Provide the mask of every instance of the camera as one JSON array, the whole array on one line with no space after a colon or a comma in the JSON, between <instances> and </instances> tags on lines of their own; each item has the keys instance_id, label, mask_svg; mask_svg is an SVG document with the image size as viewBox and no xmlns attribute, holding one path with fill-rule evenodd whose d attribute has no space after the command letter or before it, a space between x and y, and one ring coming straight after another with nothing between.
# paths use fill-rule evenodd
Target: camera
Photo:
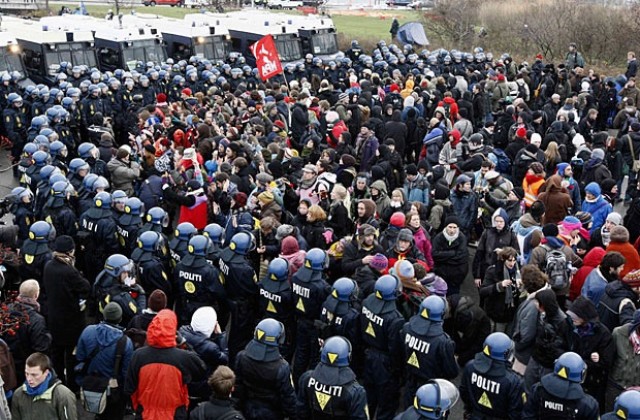
<instances>
[{"instance_id":1,"label":"camera","mask_svg":"<svg viewBox=\"0 0 640 420\"><path fill-rule=\"evenodd\" d=\"M5 216L6 214L10 212L10 208L12 203L8 198L2 198L4 199L0 199L0 218Z\"/></svg>"}]
</instances>

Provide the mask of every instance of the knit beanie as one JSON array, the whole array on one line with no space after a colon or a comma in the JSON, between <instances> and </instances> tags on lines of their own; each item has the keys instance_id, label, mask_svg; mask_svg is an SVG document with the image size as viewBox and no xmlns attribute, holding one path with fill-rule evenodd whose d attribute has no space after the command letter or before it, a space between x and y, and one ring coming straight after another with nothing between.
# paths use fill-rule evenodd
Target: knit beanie
<instances>
[{"instance_id":1,"label":"knit beanie","mask_svg":"<svg viewBox=\"0 0 640 420\"><path fill-rule=\"evenodd\" d=\"M105 321L109 323L116 324L120 323L122 319L123 311L119 304L115 302L110 302L103 308L102 313Z\"/></svg>"},{"instance_id":2,"label":"knit beanie","mask_svg":"<svg viewBox=\"0 0 640 420\"><path fill-rule=\"evenodd\" d=\"M630 287L633 288L640 287L640 270L635 270L630 272L624 277L622 281ZM635 319L635 314L634 317Z\"/></svg>"},{"instance_id":3,"label":"knit beanie","mask_svg":"<svg viewBox=\"0 0 640 420\"><path fill-rule=\"evenodd\" d=\"M458 217L454 215L449 215L445 220L444 227L448 226L450 224L454 224L459 227L460 227L460 221Z\"/></svg>"},{"instance_id":4,"label":"knit beanie","mask_svg":"<svg viewBox=\"0 0 640 420\"><path fill-rule=\"evenodd\" d=\"M413 234L410 229L404 228L400 230L400 231L397 238L397 241L403 241L412 242L413 240Z\"/></svg>"},{"instance_id":5,"label":"knit beanie","mask_svg":"<svg viewBox=\"0 0 640 420\"><path fill-rule=\"evenodd\" d=\"M571 304L567 313L575 319L574 315L579 318L586 321L590 321L594 320L598 318L598 313L595 306L593 302L584 296L578 296Z\"/></svg>"},{"instance_id":6,"label":"knit beanie","mask_svg":"<svg viewBox=\"0 0 640 420\"><path fill-rule=\"evenodd\" d=\"M396 227L400 228L404 226L406 218L404 213L400 212L397 212L393 213L390 219L390 225Z\"/></svg>"},{"instance_id":7,"label":"knit beanie","mask_svg":"<svg viewBox=\"0 0 640 420\"><path fill-rule=\"evenodd\" d=\"M394 270L397 278L401 280L412 280L415 276L415 271L412 263L405 259L403 260L398 260L394 266Z\"/></svg>"},{"instance_id":8,"label":"knit beanie","mask_svg":"<svg viewBox=\"0 0 640 420\"><path fill-rule=\"evenodd\" d=\"M622 243L630 242L629 241L629 236L630 238L629 232L626 227L622 226L615 226L611 229L610 236L611 242Z\"/></svg>"},{"instance_id":9,"label":"knit beanie","mask_svg":"<svg viewBox=\"0 0 640 420\"><path fill-rule=\"evenodd\" d=\"M237 207L243 207L246 205L247 201L247 196L245 193L241 192L236 192L232 197L235 202Z\"/></svg>"},{"instance_id":10,"label":"knit beanie","mask_svg":"<svg viewBox=\"0 0 640 420\"><path fill-rule=\"evenodd\" d=\"M388 260L386 256L380 253L378 253L374 255L372 260L370 261L369 266L375 269L376 270L381 272L387 269L388 265Z\"/></svg>"},{"instance_id":11,"label":"knit beanie","mask_svg":"<svg viewBox=\"0 0 640 420\"><path fill-rule=\"evenodd\" d=\"M208 338L211 336L214 330L217 323L217 314L214 308L209 306L205 306L197 309L192 316L191 325L194 331L199 332L206 336Z\"/></svg>"},{"instance_id":12,"label":"knit beanie","mask_svg":"<svg viewBox=\"0 0 640 420\"><path fill-rule=\"evenodd\" d=\"M272 192L270 191L265 191L261 193L257 197L260 202L264 204L268 204L274 201L274 196Z\"/></svg>"},{"instance_id":13,"label":"knit beanie","mask_svg":"<svg viewBox=\"0 0 640 420\"><path fill-rule=\"evenodd\" d=\"M167 304L167 297L165 293L159 289L155 289L151 294L148 299L147 306L150 310L156 313L166 308Z\"/></svg>"},{"instance_id":14,"label":"knit beanie","mask_svg":"<svg viewBox=\"0 0 640 420\"><path fill-rule=\"evenodd\" d=\"M542 231L545 237L554 237L558 236L559 232L558 226L557 225L552 223L548 223L543 226Z\"/></svg>"},{"instance_id":15,"label":"knit beanie","mask_svg":"<svg viewBox=\"0 0 640 420\"><path fill-rule=\"evenodd\" d=\"M606 219L606 221L607 221L616 225L616 226L621 225L623 220L621 215L619 213L615 212L610 212L612 213L609 213Z\"/></svg>"},{"instance_id":16,"label":"knit beanie","mask_svg":"<svg viewBox=\"0 0 640 420\"><path fill-rule=\"evenodd\" d=\"M72 237L67 235L62 235L57 237L54 244L54 251L62 253L68 253L75 249L75 243Z\"/></svg>"}]
</instances>

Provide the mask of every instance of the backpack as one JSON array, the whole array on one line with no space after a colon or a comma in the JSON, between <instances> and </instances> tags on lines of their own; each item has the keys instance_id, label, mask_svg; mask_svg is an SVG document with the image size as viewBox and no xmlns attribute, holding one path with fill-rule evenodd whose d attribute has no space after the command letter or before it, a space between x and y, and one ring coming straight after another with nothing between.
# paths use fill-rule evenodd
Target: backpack
<instances>
[{"instance_id":1,"label":"backpack","mask_svg":"<svg viewBox=\"0 0 640 420\"><path fill-rule=\"evenodd\" d=\"M549 283L553 290L561 290L569 286L570 280L570 271L568 262L565 254L560 249L552 249L544 244L543 246L547 252L546 251L544 270L545 274L549 277Z\"/></svg>"},{"instance_id":2,"label":"backpack","mask_svg":"<svg viewBox=\"0 0 640 420\"><path fill-rule=\"evenodd\" d=\"M493 148L493 154L496 159L496 170L501 174L511 174L511 162L510 158L506 155L505 151L499 148Z\"/></svg>"},{"instance_id":3,"label":"backpack","mask_svg":"<svg viewBox=\"0 0 640 420\"><path fill-rule=\"evenodd\" d=\"M445 222L448 216L455 215L455 212L453 208L453 204L452 204L448 206L446 206L442 205L442 214L440 220L440 225L438 229L434 229L436 228L430 227L429 232L428 232L431 237L433 237L437 234L443 231L445 227Z\"/></svg>"},{"instance_id":4,"label":"backpack","mask_svg":"<svg viewBox=\"0 0 640 420\"><path fill-rule=\"evenodd\" d=\"M567 331L561 331L560 325L557 326L547 320L542 318L538 321L541 325L542 329L542 334L537 334L535 341L534 354L537 361L543 366L548 368L553 366L555 360L566 351L565 344L569 344L569 352L573 347L571 335L574 328L572 321L567 316L563 322L567 324ZM566 338L569 342L565 343ZM567 338L567 332L569 333Z\"/></svg>"},{"instance_id":5,"label":"backpack","mask_svg":"<svg viewBox=\"0 0 640 420\"><path fill-rule=\"evenodd\" d=\"M527 92L524 83L520 84L521 83L516 83L518 86L518 93L517 97L522 99L525 100L527 99Z\"/></svg>"},{"instance_id":6,"label":"backpack","mask_svg":"<svg viewBox=\"0 0 640 420\"><path fill-rule=\"evenodd\" d=\"M633 116L629 115L628 116L623 124L623 125L619 132L619 138L621 134L622 135L627 134L632 124L637 122L639 121L638 117L638 113L636 112Z\"/></svg>"}]
</instances>

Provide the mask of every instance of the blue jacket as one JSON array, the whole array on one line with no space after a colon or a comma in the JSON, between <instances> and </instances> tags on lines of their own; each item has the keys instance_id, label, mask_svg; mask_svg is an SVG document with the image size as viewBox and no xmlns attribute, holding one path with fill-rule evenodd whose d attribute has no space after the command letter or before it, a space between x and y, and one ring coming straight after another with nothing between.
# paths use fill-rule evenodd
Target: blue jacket
<instances>
[{"instance_id":1,"label":"blue jacket","mask_svg":"<svg viewBox=\"0 0 640 420\"><path fill-rule=\"evenodd\" d=\"M459 229L467 235L468 235L472 228L477 218L478 210L478 197L474 192L466 193L462 193L455 191L451 191L450 200L452 203L454 211L460 222Z\"/></svg>"},{"instance_id":2,"label":"blue jacket","mask_svg":"<svg viewBox=\"0 0 640 420\"><path fill-rule=\"evenodd\" d=\"M606 279L604 279L598 267L590 272L590 273L586 278L581 291L582 296L586 297L593 302L596 307L598 306L601 298L605 291L606 286L608 283Z\"/></svg>"},{"instance_id":3,"label":"blue jacket","mask_svg":"<svg viewBox=\"0 0 640 420\"><path fill-rule=\"evenodd\" d=\"M91 374L95 373L108 378L114 377L116 350L117 343L124 333L122 329L116 326L103 322L96 325L90 325L84 329L78 341L76 353L76 357L79 362L86 362L96 347L100 348L99 352L91 360L87 372ZM121 362L121 366L117 378L120 386L124 386L125 379L127 370L132 357L134 349L131 340L127 337L125 348ZM77 380L78 384L82 384L82 375L78 375Z\"/></svg>"},{"instance_id":4,"label":"blue jacket","mask_svg":"<svg viewBox=\"0 0 640 420\"><path fill-rule=\"evenodd\" d=\"M604 224L608 215L613 211L611 204L606 201L602 195L599 195L595 202L583 201L581 211L589 212L592 216L593 222L592 226L590 230L590 234L592 234L597 230L601 228Z\"/></svg>"},{"instance_id":5,"label":"blue jacket","mask_svg":"<svg viewBox=\"0 0 640 420\"><path fill-rule=\"evenodd\" d=\"M410 181L407 176L406 180L405 178L404 187L405 197L407 197L406 201L413 202L417 201L427 206L429 205L430 191L430 186L428 181L426 177L419 173L418 174L414 181Z\"/></svg>"}]
</instances>

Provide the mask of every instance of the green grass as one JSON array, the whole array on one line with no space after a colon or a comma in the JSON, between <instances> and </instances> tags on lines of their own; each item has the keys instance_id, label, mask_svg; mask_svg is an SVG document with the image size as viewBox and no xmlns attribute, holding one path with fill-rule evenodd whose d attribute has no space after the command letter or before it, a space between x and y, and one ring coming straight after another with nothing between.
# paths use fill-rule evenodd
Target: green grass
<instances>
[{"instance_id":1,"label":"green grass","mask_svg":"<svg viewBox=\"0 0 640 420\"><path fill-rule=\"evenodd\" d=\"M400 24L419 19L419 13L409 10L390 10L386 11L359 12L355 11L346 12L338 11L332 11L332 19L343 44L347 49L351 39L357 39L362 43L367 44L374 43L382 39L389 41L390 37L389 29L394 16L399 19ZM134 10L138 13L152 14L181 19L188 13L198 13L197 9L162 6L148 7L139 5L135 7L121 7L121 13L127 14ZM115 10L115 6L86 5L87 10L92 16L104 17L109 9ZM51 2L52 13L57 12L63 3ZM67 6L73 10L77 7L79 3L66 3ZM296 11L278 11L282 13L300 13Z\"/></svg>"}]
</instances>

